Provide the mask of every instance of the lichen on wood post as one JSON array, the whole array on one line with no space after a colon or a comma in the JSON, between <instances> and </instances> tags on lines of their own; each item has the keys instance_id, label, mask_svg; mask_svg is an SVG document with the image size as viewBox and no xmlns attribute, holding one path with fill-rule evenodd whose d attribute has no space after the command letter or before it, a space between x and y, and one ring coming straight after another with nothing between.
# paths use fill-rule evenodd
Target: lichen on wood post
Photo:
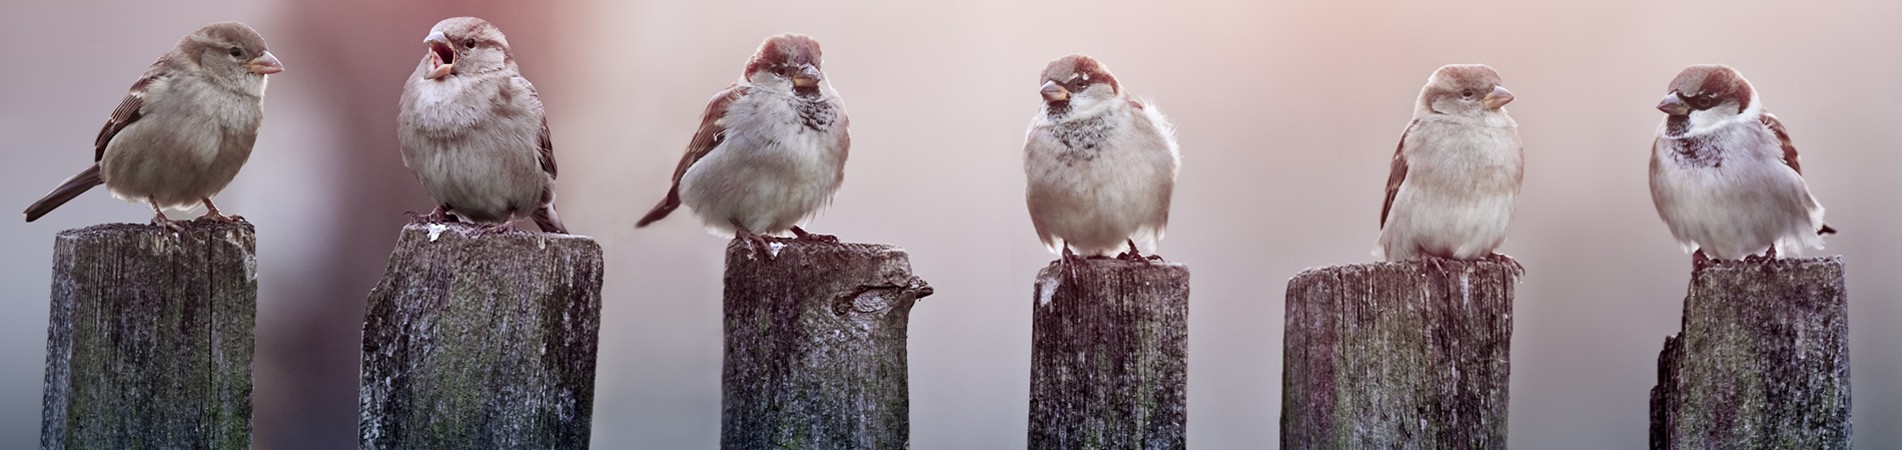
<instances>
[{"instance_id":1,"label":"lichen on wood post","mask_svg":"<svg viewBox=\"0 0 1902 450\"><path fill-rule=\"evenodd\" d=\"M360 399L360 444L362 448L411 449L446 448L585 448L589 443L599 334L603 261L601 247L588 237L516 231L499 234L460 224L410 224L403 229L383 278L369 296L363 330Z\"/></svg>"},{"instance_id":2,"label":"lichen on wood post","mask_svg":"<svg viewBox=\"0 0 1902 450\"><path fill-rule=\"evenodd\" d=\"M1430 262L1376 263L1306 270L1289 281L1286 300L1281 438L1281 448L1506 448L1512 302L1518 274L1515 265L1492 260L1472 261L1439 260Z\"/></svg>"},{"instance_id":3,"label":"lichen on wood post","mask_svg":"<svg viewBox=\"0 0 1902 450\"><path fill-rule=\"evenodd\" d=\"M908 317L915 302L933 291L923 280L912 275L907 253L894 246L870 244L845 244L809 239L765 238L758 240L736 239L727 246L724 297L725 349L721 435L721 448L909 449L909 417L906 352Z\"/></svg>"},{"instance_id":4,"label":"lichen on wood post","mask_svg":"<svg viewBox=\"0 0 1902 450\"><path fill-rule=\"evenodd\" d=\"M1034 449L1092 449L1115 448L1175 449L1186 448L1189 272L1185 265L1156 261L1131 261L1108 259L1086 259L1053 263L1039 272L1032 296L1032 347L1028 447Z\"/></svg>"},{"instance_id":5,"label":"lichen on wood post","mask_svg":"<svg viewBox=\"0 0 1902 450\"><path fill-rule=\"evenodd\" d=\"M1843 264L1841 257L1755 261L1725 261L1694 272L1684 304L1681 334L1667 338L1659 359L1658 385L1651 391L1651 449L1756 448L1849 448L1851 441L1850 375L1848 317Z\"/></svg>"},{"instance_id":6,"label":"lichen on wood post","mask_svg":"<svg viewBox=\"0 0 1902 450\"><path fill-rule=\"evenodd\" d=\"M136 448L198 448L241 449L251 447L252 369L257 286L254 227L244 222L201 221L179 222L179 230L150 225L112 224L63 231L56 237L42 416L41 449Z\"/></svg>"}]
</instances>

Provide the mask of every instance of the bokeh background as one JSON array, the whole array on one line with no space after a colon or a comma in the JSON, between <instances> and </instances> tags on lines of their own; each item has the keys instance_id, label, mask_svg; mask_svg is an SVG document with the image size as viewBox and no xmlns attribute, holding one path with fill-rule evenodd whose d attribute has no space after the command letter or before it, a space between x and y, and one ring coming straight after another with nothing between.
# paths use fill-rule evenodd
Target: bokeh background
<instances>
[{"instance_id":1,"label":"bokeh background","mask_svg":"<svg viewBox=\"0 0 1902 450\"><path fill-rule=\"evenodd\" d=\"M978 2L264 1L143 2L26 0L8 3L0 29L0 205L22 208L89 162L91 138L135 77L182 35L208 22L237 19L259 28L289 70L271 78L266 124L253 158L219 203L258 224L260 259L255 436L258 448L329 449L355 446L359 336L364 297L378 278L406 213L432 207L400 161L394 137L399 88L425 50L419 41L436 20L456 15L485 16L508 33L520 63L547 103L562 171L559 209L573 231L596 237L607 250L607 283L593 434L596 448L712 448L718 443L721 241L684 214L639 231L631 225L662 193L708 97L731 82L762 37L790 30L812 34L824 43L827 75L848 102L855 146L837 202L808 228L850 240L901 244L937 293L914 309L910 346L912 441L920 449L1014 448L1026 439L1031 279L1052 257L1036 241L1022 203L1021 134L1038 106L1037 75L1047 61L1075 51L1099 57L1135 93L1153 100L1178 123L1184 160L1164 256L1193 267L1189 443L1196 448L1270 448L1277 439L1284 280L1307 267L1368 261L1390 156L1424 78L1442 63L1484 62L1497 68L1519 99L1508 108L1522 126L1528 174L1507 251L1528 268L1516 305L1509 437L1516 448L1643 448L1657 353L1666 335L1677 332L1689 263L1653 213L1645 177L1649 142L1662 115L1652 108L1681 66L1710 62L1730 63L1748 76L1797 139L1811 188L1839 230L1824 253L1848 258L1857 446L1902 447L1902 275L1900 110L1902 89L1902 2L1789 2L1287 2ZM149 218L144 207L115 201L100 189L34 223L0 222L0 348L0 447L29 447L38 434L52 236L60 229Z\"/></svg>"}]
</instances>

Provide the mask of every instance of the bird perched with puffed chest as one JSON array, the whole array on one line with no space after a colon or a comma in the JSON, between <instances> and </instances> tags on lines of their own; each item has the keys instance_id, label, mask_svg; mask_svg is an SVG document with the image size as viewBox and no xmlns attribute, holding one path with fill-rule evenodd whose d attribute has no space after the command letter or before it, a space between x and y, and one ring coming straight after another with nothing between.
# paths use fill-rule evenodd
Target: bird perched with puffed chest
<instances>
[{"instance_id":1,"label":"bird perched with puffed chest","mask_svg":"<svg viewBox=\"0 0 1902 450\"><path fill-rule=\"evenodd\" d=\"M1507 236L1523 177L1523 152L1515 121L1502 108L1515 97L1502 86L1499 73L1487 65L1447 65L1436 70L1428 79L1416 101L1412 119L1404 131L1391 162L1381 215L1381 230L1374 256L1391 262L1431 257L1468 260L1486 257L1517 263L1495 252Z\"/></svg>"},{"instance_id":2,"label":"bird perched with puffed chest","mask_svg":"<svg viewBox=\"0 0 1902 450\"><path fill-rule=\"evenodd\" d=\"M1656 210L1687 253L1692 251L1696 268L1709 263L1707 258L1738 259L1761 253L1768 259L1780 251L1788 254L1803 248L1822 248L1821 235L1835 232L1823 222L1824 210L1809 192L1800 171L1797 151L1779 118L1767 112L1752 85L1734 69L1720 65L1694 65L1685 69L1672 80L1669 93L1656 107L1668 115L1658 129L1651 156L1650 185Z\"/></svg>"},{"instance_id":3,"label":"bird perched with puffed chest","mask_svg":"<svg viewBox=\"0 0 1902 450\"><path fill-rule=\"evenodd\" d=\"M740 80L714 96L704 110L701 121L673 175L673 184L663 199L636 223L641 228L661 219L685 203L714 234L726 236L777 235L789 231L802 238L813 237L797 225L828 204L840 186L850 145L849 123L844 104L822 71L822 53L818 41L805 35L785 34L767 38L747 63Z\"/></svg>"},{"instance_id":4,"label":"bird perched with puffed chest","mask_svg":"<svg viewBox=\"0 0 1902 450\"><path fill-rule=\"evenodd\" d=\"M1141 260L1139 246L1152 253L1165 232L1180 157L1172 125L1154 105L1126 94L1117 78L1100 62L1085 55L1069 55L1049 63L1040 77L1043 105L1031 121L1024 148L1027 206L1037 235L1048 248L1065 256L1102 256L1121 251L1126 258Z\"/></svg>"},{"instance_id":5,"label":"bird perched with puffed chest","mask_svg":"<svg viewBox=\"0 0 1902 450\"><path fill-rule=\"evenodd\" d=\"M543 232L567 233L554 208L557 167L543 105L533 85L522 76L507 40L499 28L480 18L458 17L439 21L425 38L426 53L406 84L400 101L399 136L404 162L438 205L425 219L440 222L450 215L498 230L511 229L516 218L529 216Z\"/></svg>"},{"instance_id":6,"label":"bird perched with puffed chest","mask_svg":"<svg viewBox=\"0 0 1902 450\"><path fill-rule=\"evenodd\" d=\"M189 209L202 203L207 209L204 219L241 221L241 217L222 215L210 199L227 186L250 156L263 118L262 105L267 76L284 70L280 61L268 51L264 38L249 26L235 22L212 23L185 36L141 76L111 115L95 140L95 163L67 180L25 210L26 221L31 222L97 185L104 184L115 198L149 203L155 213L153 224L175 226L164 216L164 209Z\"/></svg>"}]
</instances>

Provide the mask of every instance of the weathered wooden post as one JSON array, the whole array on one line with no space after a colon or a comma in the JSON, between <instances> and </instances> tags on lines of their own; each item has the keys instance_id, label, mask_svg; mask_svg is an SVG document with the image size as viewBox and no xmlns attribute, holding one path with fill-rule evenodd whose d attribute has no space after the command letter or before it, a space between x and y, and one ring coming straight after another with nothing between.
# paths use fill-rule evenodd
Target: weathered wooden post
<instances>
[{"instance_id":1,"label":"weathered wooden post","mask_svg":"<svg viewBox=\"0 0 1902 450\"><path fill-rule=\"evenodd\" d=\"M585 448L589 443L599 334L603 261L601 247L588 237L528 232L492 233L461 224L411 224L404 227L383 279L369 296L363 332L360 402L360 444L362 448L405 449L458 448Z\"/></svg>"},{"instance_id":2,"label":"weathered wooden post","mask_svg":"<svg viewBox=\"0 0 1902 450\"><path fill-rule=\"evenodd\" d=\"M1378 263L1327 267L1305 271L1288 282L1284 331L1284 378L1280 435L1282 448L1506 448L1513 291L1519 275L1516 265L1489 260L1471 261L1442 260L1433 262Z\"/></svg>"},{"instance_id":3,"label":"weathered wooden post","mask_svg":"<svg viewBox=\"0 0 1902 450\"><path fill-rule=\"evenodd\" d=\"M181 221L179 230L147 225L109 224L60 232L55 243L40 447L47 449L136 448L198 448L243 449L251 447L252 369L257 286L254 227L244 222Z\"/></svg>"},{"instance_id":4,"label":"weathered wooden post","mask_svg":"<svg viewBox=\"0 0 1902 450\"><path fill-rule=\"evenodd\" d=\"M1086 259L1066 263L1054 262L1039 272L1033 292L1032 341L1028 448L1035 449L1095 449L1111 448L1186 449L1189 270L1182 264L1153 261L1136 262L1110 259Z\"/></svg>"},{"instance_id":5,"label":"weathered wooden post","mask_svg":"<svg viewBox=\"0 0 1902 450\"><path fill-rule=\"evenodd\" d=\"M924 280L912 275L907 254L896 246L769 238L758 241L736 239L727 246L724 300L725 336L721 447L729 449L797 448L830 449L909 449L909 417L906 352L908 316L915 302L933 292Z\"/></svg>"},{"instance_id":6,"label":"weathered wooden post","mask_svg":"<svg viewBox=\"0 0 1902 450\"><path fill-rule=\"evenodd\" d=\"M1684 307L1681 334L1667 338L1659 358L1658 384L1651 392L1651 449L1770 448L1841 449L1851 445L1849 334L1843 260L1839 257L1800 259L1780 259L1767 262L1721 262L1693 273Z\"/></svg>"}]
</instances>

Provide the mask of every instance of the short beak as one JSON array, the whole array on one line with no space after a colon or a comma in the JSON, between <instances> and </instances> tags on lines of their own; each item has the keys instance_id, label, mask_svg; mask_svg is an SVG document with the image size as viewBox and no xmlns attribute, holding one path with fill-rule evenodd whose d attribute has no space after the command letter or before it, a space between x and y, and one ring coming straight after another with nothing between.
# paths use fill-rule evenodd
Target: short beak
<instances>
[{"instance_id":1,"label":"short beak","mask_svg":"<svg viewBox=\"0 0 1902 450\"><path fill-rule=\"evenodd\" d=\"M1070 93L1067 89L1053 81L1047 81L1042 86L1040 93L1046 102L1068 101Z\"/></svg>"},{"instance_id":2,"label":"short beak","mask_svg":"<svg viewBox=\"0 0 1902 450\"><path fill-rule=\"evenodd\" d=\"M1487 94L1483 97L1483 102L1489 109L1497 109L1509 103L1515 99L1512 93L1501 86L1495 85L1492 91Z\"/></svg>"},{"instance_id":3,"label":"short beak","mask_svg":"<svg viewBox=\"0 0 1902 450\"><path fill-rule=\"evenodd\" d=\"M263 55L249 61L247 65L250 72L260 75L267 75L282 72L284 68L279 60L267 50Z\"/></svg>"},{"instance_id":4,"label":"short beak","mask_svg":"<svg viewBox=\"0 0 1902 450\"><path fill-rule=\"evenodd\" d=\"M810 65L802 65L797 73L793 77L794 86L798 88L812 88L818 85L822 77L821 71Z\"/></svg>"},{"instance_id":5,"label":"short beak","mask_svg":"<svg viewBox=\"0 0 1902 450\"><path fill-rule=\"evenodd\" d=\"M429 48L430 71L425 74L426 79L439 79L454 72L455 53L446 36L439 32L433 32L426 37L424 42Z\"/></svg>"},{"instance_id":6,"label":"short beak","mask_svg":"<svg viewBox=\"0 0 1902 450\"><path fill-rule=\"evenodd\" d=\"M1665 97L1657 106L1658 109L1672 116L1680 116L1687 115L1689 111L1689 107L1679 96L1675 91Z\"/></svg>"}]
</instances>

